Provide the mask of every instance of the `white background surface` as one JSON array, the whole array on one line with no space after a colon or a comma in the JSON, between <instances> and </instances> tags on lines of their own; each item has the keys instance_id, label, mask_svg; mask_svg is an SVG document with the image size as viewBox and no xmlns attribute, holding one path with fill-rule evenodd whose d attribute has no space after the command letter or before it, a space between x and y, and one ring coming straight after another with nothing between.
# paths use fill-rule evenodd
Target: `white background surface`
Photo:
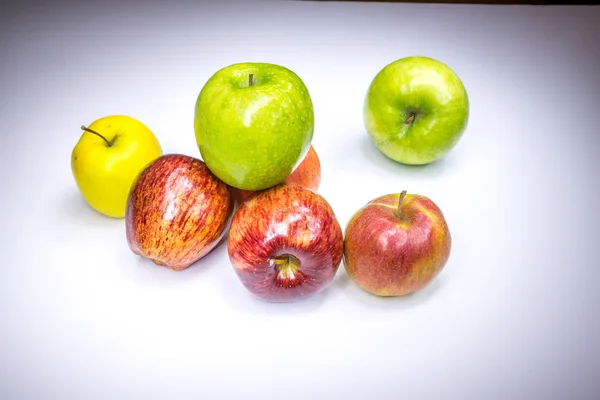
<instances>
[{"instance_id":1,"label":"white background surface","mask_svg":"<svg viewBox=\"0 0 600 400\"><path fill-rule=\"evenodd\" d=\"M18 3L0 13L1 228L2 262L0 281L0 399L183 398L464 398L597 398L600 394L599 262L598 111L600 104L600 9L596 7L538 7L285 2L207 4L86 2ZM109 114L127 114L141 120L155 132L165 151L199 156L193 133L193 106L202 85L220 67L239 61L277 62L297 72L312 93L316 120L314 144L322 163L321 193L332 205L343 227L357 209L374 197L404 189L430 197L443 209L454 237L451 258L439 278L422 292L405 298L381 299L364 293L346 277L343 266L325 293L295 304L270 304L255 299L238 283L222 246L186 271L174 272L137 258L127 247L123 220L111 220L92 211L80 197L70 170L70 153L81 133L79 126ZM395 59L416 54L431 56L449 64L463 80L471 100L471 118L463 139L445 160L425 167L405 167L388 160L373 147L362 126L362 102L369 82L382 67Z\"/></svg>"}]
</instances>

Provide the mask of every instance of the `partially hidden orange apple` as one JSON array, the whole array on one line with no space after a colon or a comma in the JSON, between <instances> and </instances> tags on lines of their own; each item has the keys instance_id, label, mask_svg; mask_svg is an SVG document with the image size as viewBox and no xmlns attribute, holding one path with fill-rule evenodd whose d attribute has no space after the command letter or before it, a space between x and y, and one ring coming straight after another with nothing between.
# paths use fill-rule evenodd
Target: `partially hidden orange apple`
<instances>
[{"instance_id":1,"label":"partially hidden orange apple","mask_svg":"<svg viewBox=\"0 0 600 400\"><path fill-rule=\"evenodd\" d=\"M288 183L297 184L312 190L317 191L320 185L321 179L321 169L320 160L313 146L311 145L305 157L295 170L285 179L284 183ZM241 203L254 193L254 191L250 191L232 188L232 194L234 199L237 203Z\"/></svg>"}]
</instances>

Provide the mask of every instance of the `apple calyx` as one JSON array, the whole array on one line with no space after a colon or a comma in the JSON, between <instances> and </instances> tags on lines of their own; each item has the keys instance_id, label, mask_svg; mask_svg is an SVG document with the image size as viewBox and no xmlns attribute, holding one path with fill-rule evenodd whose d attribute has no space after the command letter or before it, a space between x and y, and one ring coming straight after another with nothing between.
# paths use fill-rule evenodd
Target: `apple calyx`
<instances>
[{"instance_id":1,"label":"apple calyx","mask_svg":"<svg viewBox=\"0 0 600 400\"><path fill-rule=\"evenodd\" d=\"M409 116L404 122L407 126L409 124L412 122L416 116L416 114L415 113L411 113Z\"/></svg>"},{"instance_id":2,"label":"apple calyx","mask_svg":"<svg viewBox=\"0 0 600 400\"><path fill-rule=\"evenodd\" d=\"M270 260L271 264L277 272L277 280L287 286L294 286L292 282L296 282L299 280L301 281L302 276L299 270L300 264L300 260L296 257L287 253L276 258Z\"/></svg>"},{"instance_id":3,"label":"apple calyx","mask_svg":"<svg viewBox=\"0 0 600 400\"><path fill-rule=\"evenodd\" d=\"M111 147L114 143L114 139L115 141L114 137L113 140L109 142L105 137L97 132L82 125L81 128L83 130L90 133L94 134L98 136L104 140L107 146L107 147Z\"/></svg>"},{"instance_id":4,"label":"apple calyx","mask_svg":"<svg viewBox=\"0 0 600 400\"><path fill-rule=\"evenodd\" d=\"M407 191L406 190L402 190L399 196L398 205L396 213L396 216L400 219L402 219L402 215L401 210L402 204L407 193Z\"/></svg>"},{"instance_id":5,"label":"apple calyx","mask_svg":"<svg viewBox=\"0 0 600 400\"><path fill-rule=\"evenodd\" d=\"M251 87L254 85L254 81L253 80L254 74L250 73L249 75L248 86Z\"/></svg>"}]
</instances>

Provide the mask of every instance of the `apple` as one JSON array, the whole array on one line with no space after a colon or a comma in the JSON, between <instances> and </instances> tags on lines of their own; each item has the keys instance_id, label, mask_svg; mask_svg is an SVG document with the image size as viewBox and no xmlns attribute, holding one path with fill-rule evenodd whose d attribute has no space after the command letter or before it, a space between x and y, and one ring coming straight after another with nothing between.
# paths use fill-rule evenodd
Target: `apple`
<instances>
[{"instance_id":1,"label":"apple","mask_svg":"<svg viewBox=\"0 0 600 400\"><path fill-rule=\"evenodd\" d=\"M318 191L321 180L321 167L319 158L313 146L311 145L307 154L299 165L284 181L287 183L295 183L316 191ZM237 203L240 203L246 200L251 194L256 192L241 190L236 188L232 188L233 196Z\"/></svg>"},{"instance_id":2,"label":"apple","mask_svg":"<svg viewBox=\"0 0 600 400\"><path fill-rule=\"evenodd\" d=\"M415 56L399 59L385 66L373 79L368 89L364 103L364 122L367 133L379 151L389 158L400 163L414 165L423 165L442 159L458 143L466 128L469 116L469 99L465 88L461 80L455 72L445 64L429 57Z\"/></svg>"},{"instance_id":3,"label":"apple","mask_svg":"<svg viewBox=\"0 0 600 400\"><path fill-rule=\"evenodd\" d=\"M82 126L83 133L71 152L71 168L77 186L85 201L94 209L100 213L113 218L124 218L127 200L132 183L140 172L150 163L162 155L162 149L156 137L148 127L136 119L126 115L112 115L95 120L88 127Z\"/></svg>"},{"instance_id":4,"label":"apple","mask_svg":"<svg viewBox=\"0 0 600 400\"><path fill-rule=\"evenodd\" d=\"M202 158L213 173L227 184L238 189L253 191L266 189L284 181L298 165L307 153L313 137L314 123L313 104L307 88L300 77L286 67L267 63L237 63L220 69L208 79L198 95L195 107L194 125L196 141Z\"/></svg>"},{"instance_id":5,"label":"apple","mask_svg":"<svg viewBox=\"0 0 600 400\"><path fill-rule=\"evenodd\" d=\"M184 270L207 254L220 243L226 234L226 229L233 211L233 201L229 187L215 176L200 159L180 154L168 154L160 157L143 170L133 186L127 203L126 214L126 235L129 248L136 254L151 260L156 264L175 270Z\"/></svg>"},{"instance_id":6,"label":"apple","mask_svg":"<svg viewBox=\"0 0 600 400\"><path fill-rule=\"evenodd\" d=\"M331 206L322 196L312 190L297 184L282 183L250 196L234 213L228 235L228 254L233 268L244 287L251 293L261 299L273 302L292 302L308 298L322 291L331 281L337 272L343 256L343 232Z\"/></svg>"},{"instance_id":7,"label":"apple","mask_svg":"<svg viewBox=\"0 0 600 400\"><path fill-rule=\"evenodd\" d=\"M451 247L451 236L448 225L440 208L426 196L402 193L388 194L371 200L353 215L346 226L344 244L344 268L351 279L364 290L378 296L402 296L423 289L433 281L442 270L449 258Z\"/></svg>"}]
</instances>

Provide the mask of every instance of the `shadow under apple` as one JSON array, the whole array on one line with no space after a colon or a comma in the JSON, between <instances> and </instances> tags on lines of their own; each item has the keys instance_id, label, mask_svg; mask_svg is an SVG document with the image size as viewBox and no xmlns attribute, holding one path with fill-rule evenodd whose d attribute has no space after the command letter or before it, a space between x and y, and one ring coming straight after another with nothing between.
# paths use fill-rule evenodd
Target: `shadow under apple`
<instances>
[{"instance_id":1,"label":"shadow under apple","mask_svg":"<svg viewBox=\"0 0 600 400\"><path fill-rule=\"evenodd\" d=\"M124 227L124 219L112 218L100 213L91 207L85 200L77 189L76 187L69 187L68 189L64 190L58 198L58 202L61 219L63 215L69 219L92 228L96 228L104 226L113 227L111 226Z\"/></svg>"},{"instance_id":2,"label":"shadow under apple","mask_svg":"<svg viewBox=\"0 0 600 400\"><path fill-rule=\"evenodd\" d=\"M335 279L320 292L307 298L289 302L272 302L259 298L246 289L236 275L235 271L231 265L228 265L228 273L223 274L222 286L223 298L234 308L245 313L254 314L271 317L289 317L297 314L312 313L322 307L327 298L332 296L330 292L335 284Z\"/></svg>"},{"instance_id":3,"label":"shadow under apple","mask_svg":"<svg viewBox=\"0 0 600 400\"><path fill-rule=\"evenodd\" d=\"M335 278L333 283L334 283L336 288L342 290L347 290L348 287L355 284L350 277L346 272L343 266L343 261L342 264Z\"/></svg>"},{"instance_id":4,"label":"shadow under apple","mask_svg":"<svg viewBox=\"0 0 600 400\"><path fill-rule=\"evenodd\" d=\"M181 270L174 270L165 266L157 265L150 259L134 254L125 243L130 256L135 258L135 279L142 283L154 284L161 286L173 284L186 283L195 278L206 273L214 268L217 268L219 264L223 264L223 259L227 259L227 247L225 237L211 251L185 269Z\"/></svg>"},{"instance_id":5,"label":"shadow under apple","mask_svg":"<svg viewBox=\"0 0 600 400\"><path fill-rule=\"evenodd\" d=\"M444 281L440 276L435 279L426 287L418 291L402 296L378 296L365 291L352 281L348 275L344 274L346 277L346 294L351 297L353 301L357 301L366 306L376 308L382 310L405 310L423 305L429 301L439 290Z\"/></svg>"},{"instance_id":6,"label":"shadow under apple","mask_svg":"<svg viewBox=\"0 0 600 400\"><path fill-rule=\"evenodd\" d=\"M360 154L369 162L386 171L393 171L405 174L411 174L411 176L416 176L424 178L434 178L444 175L450 169L455 168L456 159L451 151L443 158L431 163L423 165L410 165L397 162L384 155L375 145L365 131L357 142L361 152L352 151L356 154Z\"/></svg>"}]
</instances>

